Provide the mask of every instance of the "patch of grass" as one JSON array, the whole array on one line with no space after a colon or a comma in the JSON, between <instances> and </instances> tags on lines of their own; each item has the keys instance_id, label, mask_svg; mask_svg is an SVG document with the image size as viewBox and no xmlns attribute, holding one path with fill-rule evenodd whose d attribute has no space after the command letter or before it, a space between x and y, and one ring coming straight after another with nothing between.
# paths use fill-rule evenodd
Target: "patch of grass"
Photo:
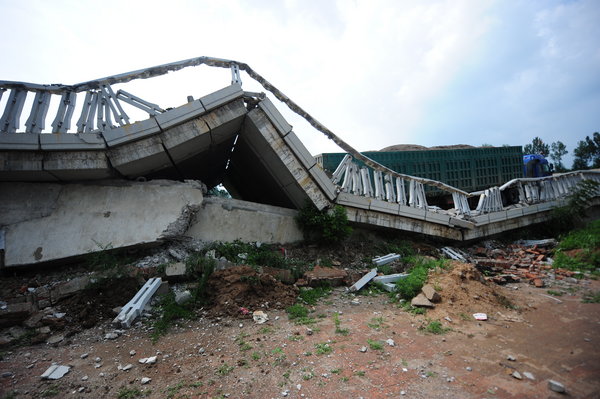
<instances>
[{"instance_id":1,"label":"patch of grass","mask_svg":"<svg viewBox=\"0 0 600 399\"><path fill-rule=\"evenodd\" d=\"M338 334L345 336L349 335L349 329L347 328L342 328L341 326L341 322L339 319L339 315L338 313L334 313L333 317L335 328L335 333Z\"/></svg>"},{"instance_id":2,"label":"patch of grass","mask_svg":"<svg viewBox=\"0 0 600 399\"><path fill-rule=\"evenodd\" d=\"M316 354L318 355L322 355L331 353L333 350L333 348L327 343L317 343L316 345L315 343Z\"/></svg>"},{"instance_id":3,"label":"patch of grass","mask_svg":"<svg viewBox=\"0 0 600 399\"><path fill-rule=\"evenodd\" d=\"M310 371L309 373L305 374L302 375L302 379L306 381L311 380L315 376L314 372Z\"/></svg>"},{"instance_id":4,"label":"patch of grass","mask_svg":"<svg viewBox=\"0 0 600 399\"><path fill-rule=\"evenodd\" d=\"M161 297L157 309L159 314L153 324L153 330L151 334L152 343L156 343L161 336L165 335L174 322L179 319L187 319L191 318L193 314L188 307L177 304L175 300L175 295L173 292L169 292Z\"/></svg>"},{"instance_id":5,"label":"patch of grass","mask_svg":"<svg viewBox=\"0 0 600 399\"><path fill-rule=\"evenodd\" d=\"M396 298L396 294L401 298L409 301L419 293L424 284L427 279L429 270L439 267L440 268L446 268L446 263L444 259L436 260L427 259L417 256L415 256L408 259L404 260L414 265L406 278L398 280L396 283L396 292L391 294Z\"/></svg>"},{"instance_id":6,"label":"patch of grass","mask_svg":"<svg viewBox=\"0 0 600 399\"><path fill-rule=\"evenodd\" d=\"M260 360L261 358L261 354L258 352L254 352L251 354L251 358L256 361Z\"/></svg>"},{"instance_id":7,"label":"patch of grass","mask_svg":"<svg viewBox=\"0 0 600 399\"><path fill-rule=\"evenodd\" d=\"M245 342L242 341L239 345L240 345L240 350L243 351L247 351L252 349L253 348L249 343Z\"/></svg>"},{"instance_id":8,"label":"patch of grass","mask_svg":"<svg viewBox=\"0 0 600 399\"><path fill-rule=\"evenodd\" d=\"M163 393L165 393L167 399L171 399L175 397L180 390L186 385L182 381L172 386L168 386L168 387L164 389Z\"/></svg>"},{"instance_id":9,"label":"patch of grass","mask_svg":"<svg viewBox=\"0 0 600 399\"><path fill-rule=\"evenodd\" d=\"M317 301L321 298L326 297L330 295L332 291L330 287L317 287L313 288L300 288L299 299L307 305L316 305Z\"/></svg>"},{"instance_id":10,"label":"patch of grass","mask_svg":"<svg viewBox=\"0 0 600 399\"><path fill-rule=\"evenodd\" d=\"M382 342L377 340L366 339L369 346L372 350L383 350L384 346Z\"/></svg>"},{"instance_id":11,"label":"patch of grass","mask_svg":"<svg viewBox=\"0 0 600 399\"><path fill-rule=\"evenodd\" d=\"M300 304L295 304L285 309L287 310L286 311L290 320L307 317L309 312L308 308Z\"/></svg>"},{"instance_id":12,"label":"patch of grass","mask_svg":"<svg viewBox=\"0 0 600 399\"><path fill-rule=\"evenodd\" d=\"M305 204L299 211L296 217L296 221L303 233L305 240L312 242L329 244L338 243L346 239L352 233L352 228L350 227L345 208L338 205L329 210L325 209L319 211L312 202L307 200Z\"/></svg>"},{"instance_id":13,"label":"patch of grass","mask_svg":"<svg viewBox=\"0 0 600 399\"><path fill-rule=\"evenodd\" d=\"M296 335L295 334L288 336L288 340L291 341L295 342L300 341L304 339L304 337L300 335Z\"/></svg>"},{"instance_id":14,"label":"patch of grass","mask_svg":"<svg viewBox=\"0 0 600 399\"><path fill-rule=\"evenodd\" d=\"M336 374L336 375L341 373L342 369L341 368L338 368L334 369L330 370L330 371L332 374Z\"/></svg>"},{"instance_id":15,"label":"patch of grass","mask_svg":"<svg viewBox=\"0 0 600 399\"><path fill-rule=\"evenodd\" d=\"M368 327L372 328L373 329L378 330L387 326L384 325L385 319L382 317L374 317L376 318L372 318L370 323L367 323Z\"/></svg>"},{"instance_id":16,"label":"patch of grass","mask_svg":"<svg viewBox=\"0 0 600 399\"><path fill-rule=\"evenodd\" d=\"M430 321L428 325L419 329L421 329L428 333L435 334L437 335L444 334L450 330L449 328L444 328L441 323L442 322L436 321Z\"/></svg>"},{"instance_id":17,"label":"patch of grass","mask_svg":"<svg viewBox=\"0 0 600 399\"><path fill-rule=\"evenodd\" d=\"M600 290L599 292L593 293L586 293L583 297L582 302L585 303L600 303Z\"/></svg>"},{"instance_id":18,"label":"patch of grass","mask_svg":"<svg viewBox=\"0 0 600 399\"><path fill-rule=\"evenodd\" d=\"M188 386L192 388L194 388L203 387L204 383L200 381L196 381L198 382L190 383Z\"/></svg>"},{"instance_id":19,"label":"patch of grass","mask_svg":"<svg viewBox=\"0 0 600 399\"><path fill-rule=\"evenodd\" d=\"M547 292L549 295L558 296L563 296L564 294L564 292L552 290L547 290Z\"/></svg>"},{"instance_id":20,"label":"patch of grass","mask_svg":"<svg viewBox=\"0 0 600 399\"><path fill-rule=\"evenodd\" d=\"M273 328L269 327L263 327L259 330L259 334L263 334L266 335L272 333L274 331Z\"/></svg>"},{"instance_id":21,"label":"patch of grass","mask_svg":"<svg viewBox=\"0 0 600 399\"><path fill-rule=\"evenodd\" d=\"M143 396L143 392L138 389L132 388L123 387L119 390L117 398L120 399L132 399L137 398Z\"/></svg>"},{"instance_id":22,"label":"patch of grass","mask_svg":"<svg viewBox=\"0 0 600 399\"><path fill-rule=\"evenodd\" d=\"M41 396L44 397L52 397L57 395L60 393L59 389L57 385L51 384L45 389L41 392ZM135 396L131 396L132 399Z\"/></svg>"},{"instance_id":23,"label":"patch of grass","mask_svg":"<svg viewBox=\"0 0 600 399\"><path fill-rule=\"evenodd\" d=\"M341 377L340 379L342 382L346 382L349 381L349 377L343 376L345 377Z\"/></svg>"},{"instance_id":24,"label":"patch of grass","mask_svg":"<svg viewBox=\"0 0 600 399\"><path fill-rule=\"evenodd\" d=\"M275 355L278 354L282 354L284 353L282 348L281 347L277 347L275 348L270 352Z\"/></svg>"},{"instance_id":25,"label":"patch of grass","mask_svg":"<svg viewBox=\"0 0 600 399\"><path fill-rule=\"evenodd\" d=\"M354 373L358 376L361 377L365 376L366 373L363 371L358 371Z\"/></svg>"},{"instance_id":26,"label":"patch of grass","mask_svg":"<svg viewBox=\"0 0 600 399\"><path fill-rule=\"evenodd\" d=\"M223 376L225 376L232 372L234 370L234 366L230 366L226 363L224 363L217 369L216 374Z\"/></svg>"}]
</instances>

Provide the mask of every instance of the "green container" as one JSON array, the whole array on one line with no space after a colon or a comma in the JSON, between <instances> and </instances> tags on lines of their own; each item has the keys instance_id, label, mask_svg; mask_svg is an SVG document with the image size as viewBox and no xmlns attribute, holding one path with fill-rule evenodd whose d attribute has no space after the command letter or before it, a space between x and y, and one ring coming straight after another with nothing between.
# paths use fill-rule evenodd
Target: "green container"
<instances>
[{"instance_id":1,"label":"green container","mask_svg":"<svg viewBox=\"0 0 600 399\"><path fill-rule=\"evenodd\" d=\"M477 191L495 186L499 186L512 179L522 177L522 149L519 145L508 147L492 147L446 150L399 151L389 152L363 152L362 154L387 167L399 173L426 178L442 182L468 192ZM316 156L317 161L326 172L333 173L347 153L324 153ZM432 188L427 188L427 193L435 193L439 191ZM360 161L354 161L363 166L365 165Z\"/></svg>"}]
</instances>

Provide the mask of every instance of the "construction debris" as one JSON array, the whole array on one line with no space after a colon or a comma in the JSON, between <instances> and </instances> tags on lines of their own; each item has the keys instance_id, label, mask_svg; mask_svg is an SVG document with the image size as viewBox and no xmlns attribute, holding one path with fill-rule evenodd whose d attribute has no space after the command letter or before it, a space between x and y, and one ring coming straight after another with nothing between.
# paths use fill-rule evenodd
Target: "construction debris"
<instances>
[{"instance_id":1,"label":"construction debris","mask_svg":"<svg viewBox=\"0 0 600 399\"><path fill-rule=\"evenodd\" d=\"M149 279L130 301L125 305L117 317L113 321L113 323L119 325L124 328L129 328L133 320L135 320L141 313L152 297L161 285L162 281L160 277Z\"/></svg>"},{"instance_id":2,"label":"construction debris","mask_svg":"<svg viewBox=\"0 0 600 399\"><path fill-rule=\"evenodd\" d=\"M392 262L402 257L398 254L394 253L391 253L386 255L378 257L372 259L372 262L377 266L381 266Z\"/></svg>"},{"instance_id":3,"label":"construction debris","mask_svg":"<svg viewBox=\"0 0 600 399\"><path fill-rule=\"evenodd\" d=\"M483 313L474 313L473 316L476 320L482 321L486 321L488 319L487 314Z\"/></svg>"},{"instance_id":4,"label":"construction debris","mask_svg":"<svg viewBox=\"0 0 600 399\"><path fill-rule=\"evenodd\" d=\"M259 310L253 312L253 318L254 322L258 324L262 324L268 321L269 320L268 315L264 312Z\"/></svg>"},{"instance_id":5,"label":"construction debris","mask_svg":"<svg viewBox=\"0 0 600 399\"><path fill-rule=\"evenodd\" d=\"M41 376L42 379L56 380L61 378L70 371L70 367L69 366L57 365L51 365Z\"/></svg>"},{"instance_id":6,"label":"construction debris","mask_svg":"<svg viewBox=\"0 0 600 399\"><path fill-rule=\"evenodd\" d=\"M440 250L444 255L451 259L460 261L464 263L469 263L468 259L468 255L466 254L462 251L458 249L450 247L444 247L440 249Z\"/></svg>"},{"instance_id":7,"label":"construction debris","mask_svg":"<svg viewBox=\"0 0 600 399\"><path fill-rule=\"evenodd\" d=\"M432 308L436 306L422 293L419 293L418 295L411 300L411 305L414 307L425 307Z\"/></svg>"},{"instance_id":8,"label":"construction debris","mask_svg":"<svg viewBox=\"0 0 600 399\"><path fill-rule=\"evenodd\" d=\"M373 268L371 271L366 274L359 280L348 289L352 292L360 290L363 287L370 281L377 276L377 269Z\"/></svg>"}]
</instances>

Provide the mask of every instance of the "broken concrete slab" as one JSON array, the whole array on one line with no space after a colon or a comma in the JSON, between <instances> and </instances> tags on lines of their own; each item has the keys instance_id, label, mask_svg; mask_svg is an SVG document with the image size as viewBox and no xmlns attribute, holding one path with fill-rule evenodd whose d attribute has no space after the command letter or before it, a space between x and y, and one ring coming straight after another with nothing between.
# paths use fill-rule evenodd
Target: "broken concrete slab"
<instances>
[{"instance_id":1,"label":"broken concrete slab","mask_svg":"<svg viewBox=\"0 0 600 399\"><path fill-rule=\"evenodd\" d=\"M135 295L123 308L117 317L113 320L113 324L117 324L125 328L129 328L133 320L139 316L154 294L158 289L161 286L162 280L161 278L150 278L144 285Z\"/></svg>"},{"instance_id":2,"label":"broken concrete slab","mask_svg":"<svg viewBox=\"0 0 600 399\"><path fill-rule=\"evenodd\" d=\"M186 227L194 215L190 207L200 207L203 199L202 191L196 182L180 182L161 180L148 182L108 181L90 185L72 184L56 185L60 195L47 197L45 195L48 184L29 185L29 193L39 201L48 203L44 207L47 211L35 218L23 217L22 221L14 220L5 227L5 267L38 264L44 262L78 256L114 248L128 247L137 245L159 243L174 224ZM11 183L5 183L2 187L10 189ZM11 201L20 201L17 197Z\"/></svg>"},{"instance_id":3,"label":"broken concrete slab","mask_svg":"<svg viewBox=\"0 0 600 399\"><path fill-rule=\"evenodd\" d=\"M425 307L432 308L436 306L422 293L419 293L418 295L411 300L411 305L415 307Z\"/></svg>"},{"instance_id":4,"label":"broken concrete slab","mask_svg":"<svg viewBox=\"0 0 600 399\"><path fill-rule=\"evenodd\" d=\"M326 285L333 286L339 286L344 285L346 279L348 275L346 271L341 269L317 266L311 271L309 271L304 274L304 279L307 281L308 285L315 287L316 286Z\"/></svg>"},{"instance_id":5,"label":"broken concrete slab","mask_svg":"<svg viewBox=\"0 0 600 399\"><path fill-rule=\"evenodd\" d=\"M172 263L166 266L165 270L165 274L168 278L170 277L175 278L184 276L186 272L186 267L185 263L181 262L175 262L177 263Z\"/></svg>"},{"instance_id":6,"label":"broken concrete slab","mask_svg":"<svg viewBox=\"0 0 600 399\"><path fill-rule=\"evenodd\" d=\"M359 290L363 287L377 275L377 269L373 268L371 271L366 274L349 288L349 291L353 292Z\"/></svg>"},{"instance_id":7,"label":"broken concrete slab","mask_svg":"<svg viewBox=\"0 0 600 399\"><path fill-rule=\"evenodd\" d=\"M42 379L56 380L61 378L70 371L70 367L69 366L57 365L51 365L41 376Z\"/></svg>"}]
</instances>

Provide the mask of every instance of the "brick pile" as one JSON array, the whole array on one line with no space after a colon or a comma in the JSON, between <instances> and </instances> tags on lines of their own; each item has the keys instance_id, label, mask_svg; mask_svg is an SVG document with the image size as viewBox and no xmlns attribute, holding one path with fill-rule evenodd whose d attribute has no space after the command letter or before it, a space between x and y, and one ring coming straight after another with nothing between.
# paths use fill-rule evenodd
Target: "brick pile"
<instances>
[{"instance_id":1,"label":"brick pile","mask_svg":"<svg viewBox=\"0 0 600 399\"><path fill-rule=\"evenodd\" d=\"M476 266L486 277L487 281L492 281L498 284L505 284L513 282L527 281L531 284L541 288L545 286L544 280L551 277L557 280L561 280L566 277L573 277L575 272L563 269L554 269L552 266L552 248L544 247L536 245L530 246L522 245L518 243L514 243L501 248L473 247L467 250L471 256L471 260Z\"/></svg>"}]
</instances>

